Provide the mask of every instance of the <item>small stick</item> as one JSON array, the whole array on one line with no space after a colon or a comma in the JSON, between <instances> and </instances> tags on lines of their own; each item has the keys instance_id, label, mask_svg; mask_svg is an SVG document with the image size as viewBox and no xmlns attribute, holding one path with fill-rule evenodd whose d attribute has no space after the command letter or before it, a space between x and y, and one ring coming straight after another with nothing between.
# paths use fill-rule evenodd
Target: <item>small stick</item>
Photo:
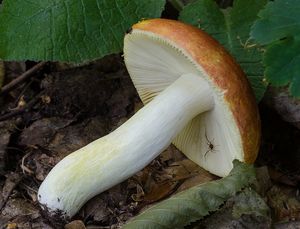
<instances>
[{"instance_id":1,"label":"small stick","mask_svg":"<svg viewBox=\"0 0 300 229\"><path fill-rule=\"evenodd\" d=\"M2 88L0 91L0 95L7 93L12 90L20 84L22 83L40 69L47 63L45 62L40 62L25 72L15 79L11 81L11 82L4 86Z\"/></svg>"},{"instance_id":2,"label":"small stick","mask_svg":"<svg viewBox=\"0 0 300 229\"><path fill-rule=\"evenodd\" d=\"M0 117L0 122L16 116L23 113L28 111L33 105L35 105L38 100L39 100L42 93L39 93L37 96L30 101L28 102L26 106L20 109L12 110L14 111L5 114L1 116Z\"/></svg>"},{"instance_id":3,"label":"small stick","mask_svg":"<svg viewBox=\"0 0 300 229\"><path fill-rule=\"evenodd\" d=\"M0 117L0 122L3 121L4 121L20 114L24 112L25 111L24 107L23 109L14 110L14 111L7 113L1 116Z\"/></svg>"}]
</instances>

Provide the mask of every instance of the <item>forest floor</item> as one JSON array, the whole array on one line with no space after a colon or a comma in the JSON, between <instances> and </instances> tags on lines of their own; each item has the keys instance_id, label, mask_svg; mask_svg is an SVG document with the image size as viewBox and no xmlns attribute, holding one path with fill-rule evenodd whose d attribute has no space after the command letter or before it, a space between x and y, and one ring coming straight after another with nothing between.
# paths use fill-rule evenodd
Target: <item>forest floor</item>
<instances>
[{"instance_id":1,"label":"forest floor","mask_svg":"<svg viewBox=\"0 0 300 229\"><path fill-rule=\"evenodd\" d=\"M166 150L147 167L122 183L95 197L86 204L66 227L66 222L53 221L44 216L37 202L37 189L53 166L68 154L92 141L109 133L122 124L140 108L142 104L124 66L122 58L118 55L112 55L98 61L82 66L74 66L58 63L47 63L42 66L22 83L0 95L0 228L73 228L114 228L118 227L148 206L168 197L173 194L198 184L213 180L218 178L205 171L189 160L172 145ZM272 223L277 228L300 228L300 199L299 194L300 166L300 130L283 121L263 99L260 105L263 135L261 150L256 164L261 184L260 194L268 205L271 213L269 217L248 216L236 219L229 214L232 200L227 202L221 210L207 217L191 228L270 228ZM10 83L37 64L33 62L5 62L5 84Z\"/></svg>"}]
</instances>

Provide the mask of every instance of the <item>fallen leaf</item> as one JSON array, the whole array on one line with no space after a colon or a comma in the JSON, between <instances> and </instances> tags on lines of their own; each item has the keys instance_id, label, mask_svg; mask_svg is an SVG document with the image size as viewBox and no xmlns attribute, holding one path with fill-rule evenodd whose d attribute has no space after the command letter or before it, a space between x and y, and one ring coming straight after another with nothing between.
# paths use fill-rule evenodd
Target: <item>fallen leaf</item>
<instances>
[{"instance_id":1,"label":"fallen leaf","mask_svg":"<svg viewBox=\"0 0 300 229\"><path fill-rule=\"evenodd\" d=\"M134 211L135 213L136 204L131 202L131 198L129 198L129 191L127 187L127 181L117 185L107 191L100 194L88 201L85 205L80 211L78 215L83 218L86 225L90 225L91 222L96 222L102 225L113 225L120 221L126 221L130 217L132 217Z\"/></svg>"},{"instance_id":2,"label":"fallen leaf","mask_svg":"<svg viewBox=\"0 0 300 229\"><path fill-rule=\"evenodd\" d=\"M29 160L31 159L31 161L30 161L33 165L32 169L34 172L36 179L43 181L46 177L48 174L50 170L58 161L56 158L43 154L38 150L39 151L35 151L35 153Z\"/></svg>"},{"instance_id":3,"label":"fallen leaf","mask_svg":"<svg viewBox=\"0 0 300 229\"><path fill-rule=\"evenodd\" d=\"M1 213L1 214L9 219L25 216L30 216L31 219L37 218L40 216L39 209L39 208L28 201L24 200L26 199L16 198L11 198L13 199L9 199L6 204Z\"/></svg>"},{"instance_id":4,"label":"fallen leaf","mask_svg":"<svg viewBox=\"0 0 300 229\"><path fill-rule=\"evenodd\" d=\"M143 201L144 199L145 193L142 186L140 184L136 184L136 193L132 194L131 197L134 201L139 202Z\"/></svg>"},{"instance_id":5,"label":"fallen leaf","mask_svg":"<svg viewBox=\"0 0 300 229\"><path fill-rule=\"evenodd\" d=\"M166 150L161 153L159 157L162 162L166 162L169 165L174 162L177 161L181 161L187 158L186 157L186 156L173 145L171 144Z\"/></svg>"},{"instance_id":6,"label":"fallen leaf","mask_svg":"<svg viewBox=\"0 0 300 229\"><path fill-rule=\"evenodd\" d=\"M16 229L17 228L17 224L15 223L8 223L6 229Z\"/></svg>"},{"instance_id":7,"label":"fallen leaf","mask_svg":"<svg viewBox=\"0 0 300 229\"><path fill-rule=\"evenodd\" d=\"M71 222L67 224L66 224L64 228L67 229L86 229L85 225L84 224L81 220L75 220Z\"/></svg>"},{"instance_id":8,"label":"fallen leaf","mask_svg":"<svg viewBox=\"0 0 300 229\"><path fill-rule=\"evenodd\" d=\"M258 217L258 216L265 217L267 217L266 218L270 216L270 209L262 198L262 197L257 194L254 190L250 188L246 188L234 198L234 204L232 212L233 217L237 219L242 217L244 215L252 215Z\"/></svg>"},{"instance_id":9,"label":"fallen leaf","mask_svg":"<svg viewBox=\"0 0 300 229\"><path fill-rule=\"evenodd\" d=\"M198 185L192 188L176 194L169 198L164 200L142 212L137 216L130 220L123 228L178 228L182 228L191 223L199 220L208 215L212 212L218 210L223 203L240 191L251 184L255 181L255 172L253 166L247 165L236 160L233 162L234 167L228 176L217 181L213 181L205 184Z\"/></svg>"},{"instance_id":10,"label":"fallen leaf","mask_svg":"<svg viewBox=\"0 0 300 229\"><path fill-rule=\"evenodd\" d=\"M205 170L200 167L200 166L188 159L183 159L183 160L172 163L166 170L170 175L172 175L174 181L180 181L182 182L178 189L177 188L176 193L187 189L199 184L207 182L214 180L216 180L218 177L211 174Z\"/></svg>"},{"instance_id":11,"label":"fallen leaf","mask_svg":"<svg viewBox=\"0 0 300 229\"><path fill-rule=\"evenodd\" d=\"M256 168L256 176L257 184L255 187L255 189L261 196L265 196L268 190L272 187L272 183L269 172L269 168L266 166L261 166L263 167Z\"/></svg>"},{"instance_id":12,"label":"fallen leaf","mask_svg":"<svg viewBox=\"0 0 300 229\"><path fill-rule=\"evenodd\" d=\"M6 180L3 188L2 189L1 195L0 198L0 210L4 207L9 197L16 186L19 182L20 182L21 178L20 174L11 172L13 173L9 173L11 174L6 175Z\"/></svg>"},{"instance_id":13,"label":"fallen leaf","mask_svg":"<svg viewBox=\"0 0 300 229\"><path fill-rule=\"evenodd\" d=\"M58 130L63 128L69 125L72 121L72 120L63 119L54 117L55 118L46 118L38 120L34 122L28 127L23 130L20 136L19 144L25 146L33 146L46 147L51 141L55 135Z\"/></svg>"},{"instance_id":14,"label":"fallen leaf","mask_svg":"<svg viewBox=\"0 0 300 229\"><path fill-rule=\"evenodd\" d=\"M7 147L9 143L11 135L13 131L12 130L13 123L11 121L7 121L5 122L0 122L0 174L4 173L5 162L6 158Z\"/></svg>"},{"instance_id":15,"label":"fallen leaf","mask_svg":"<svg viewBox=\"0 0 300 229\"><path fill-rule=\"evenodd\" d=\"M210 181L218 179L218 177L214 175L211 174L203 169L204 170L200 171L198 175L188 178L180 185L176 192L176 193L190 188L199 184L205 183Z\"/></svg>"},{"instance_id":16,"label":"fallen leaf","mask_svg":"<svg viewBox=\"0 0 300 229\"><path fill-rule=\"evenodd\" d=\"M87 119L83 122L73 125L66 126L65 128L59 129L49 143L45 148L50 151L56 153L52 155L54 155L60 159L64 158L64 157L78 149L103 136L107 133L107 123L101 116L97 116L92 118Z\"/></svg>"},{"instance_id":17,"label":"fallen leaf","mask_svg":"<svg viewBox=\"0 0 300 229\"><path fill-rule=\"evenodd\" d=\"M237 218L233 217L232 212L236 204L239 204L240 199L237 194L236 196L228 200L221 209L207 217L203 220L199 221L194 225L193 229L204 229L202 228L209 229L241 229L239 228L248 229L263 229L272 228L272 220L270 216L266 217L260 216L256 216L255 212L248 212L249 214L244 214L240 216L242 217Z\"/></svg>"},{"instance_id":18,"label":"fallen leaf","mask_svg":"<svg viewBox=\"0 0 300 229\"><path fill-rule=\"evenodd\" d=\"M171 164L170 165L170 166L165 169L167 173L171 175L173 178L173 180L180 181L178 180L183 180L196 175L201 171L203 171L203 170L200 166L188 159L183 159L185 160L175 162Z\"/></svg>"},{"instance_id":19,"label":"fallen leaf","mask_svg":"<svg viewBox=\"0 0 300 229\"><path fill-rule=\"evenodd\" d=\"M268 191L267 196L268 200L268 204L273 211L274 215L274 221L280 222L284 221L295 220L300 220L300 203L299 198L297 192L293 189L286 186L285 187L276 185L277 186L274 186Z\"/></svg>"},{"instance_id":20,"label":"fallen leaf","mask_svg":"<svg viewBox=\"0 0 300 229\"><path fill-rule=\"evenodd\" d=\"M300 221L291 221L287 222L279 223L273 225L274 227L274 229L299 229L300 227Z\"/></svg>"},{"instance_id":21,"label":"fallen leaf","mask_svg":"<svg viewBox=\"0 0 300 229\"><path fill-rule=\"evenodd\" d=\"M153 182L144 195L143 200L145 202L148 204L156 202L165 198L172 194L175 190L178 184L178 182L170 180L167 180L163 182L155 183Z\"/></svg>"},{"instance_id":22,"label":"fallen leaf","mask_svg":"<svg viewBox=\"0 0 300 229\"><path fill-rule=\"evenodd\" d=\"M154 160L153 162L141 171L136 174L133 178L130 183L130 187L134 187L136 193L132 194L132 200L145 203L152 203L165 198L175 191L178 183L178 181L173 180L172 174L166 169L165 165L161 164L159 160Z\"/></svg>"},{"instance_id":23,"label":"fallen leaf","mask_svg":"<svg viewBox=\"0 0 300 229\"><path fill-rule=\"evenodd\" d=\"M85 204L84 208L82 212L84 214L84 218L87 219L93 219L93 221L98 222L104 222L108 221L110 212L108 208L107 203L101 195L97 195L97 196L93 198Z\"/></svg>"}]
</instances>

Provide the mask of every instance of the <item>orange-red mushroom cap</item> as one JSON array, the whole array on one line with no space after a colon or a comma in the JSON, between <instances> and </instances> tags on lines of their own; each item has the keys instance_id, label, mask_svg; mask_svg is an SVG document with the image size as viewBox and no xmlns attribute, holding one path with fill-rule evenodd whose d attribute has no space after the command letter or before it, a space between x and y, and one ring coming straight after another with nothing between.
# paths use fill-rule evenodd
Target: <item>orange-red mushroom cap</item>
<instances>
[{"instance_id":1,"label":"orange-red mushroom cap","mask_svg":"<svg viewBox=\"0 0 300 229\"><path fill-rule=\"evenodd\" d=\"M189 73L194 73L207 80L214 92L215 106L212 110L199 115L192 120L176 138L173 142L178 148L192 160L213 173L222 176L227 175L232 167L232 160L237 159L249 163L253 163L257 157L260 141L260 120L255 98L248 81L240 67L226 50L213 38L198 28L177 21L164 19L153 19L142 21L134 25L131 31L126 35L124 43L124 56L126 65L135 86L143 102L147 103L182 75Z\"/></svg>"}]
</instances>

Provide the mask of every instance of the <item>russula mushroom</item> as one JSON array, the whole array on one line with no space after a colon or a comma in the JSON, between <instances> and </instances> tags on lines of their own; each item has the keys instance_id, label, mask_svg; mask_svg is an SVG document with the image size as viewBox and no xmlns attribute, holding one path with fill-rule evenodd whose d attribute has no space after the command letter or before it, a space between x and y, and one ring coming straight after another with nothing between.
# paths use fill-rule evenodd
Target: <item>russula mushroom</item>
<instances>
[{"instance_id":1,"label":"russula mushroom","mask_svg":"<svg viewBox=\"0 0 300 229\"><path fill-rule=\"evenodd\" d=\"M135 24L130 32L125 36L124 45L124 58L129 73L141 99L146 105L115 131L93 142L69 155L57 164L50 172L40 187L38 193L38 199L42 206L51 212L61 211L66 216L73 216L87 200L117 184L139 171L149 163L172 142L189 158L210 172L219 176L226 176L232 168L232 160L237 159L244 162L251 163L255 160L259 147L260 131L260 122L255 99L248 82L242 71L230 55L212 38L204 32L196 28L177 21L162 19L151 19Z\"/></svg>"}]
</instances>

